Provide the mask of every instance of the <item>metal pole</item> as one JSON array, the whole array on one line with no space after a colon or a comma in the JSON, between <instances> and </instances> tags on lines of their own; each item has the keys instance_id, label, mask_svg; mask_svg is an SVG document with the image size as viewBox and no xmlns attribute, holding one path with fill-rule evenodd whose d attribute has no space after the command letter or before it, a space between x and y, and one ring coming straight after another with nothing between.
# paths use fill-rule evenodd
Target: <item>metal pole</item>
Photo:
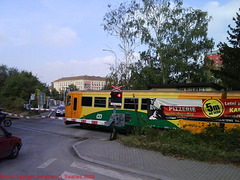
<instances>
[{"instance_id":1,"label":"metal pole","mask_svg":"<svg viewBox=\"0 0 240 180\"><path fill-rule=\"evenodd\" d=\"M138 107L136 105L135 99L135 95L133 94L134 107L135 109L137 119L138 125L138 133L140 136L141 132L141 128L140 121L138 115L138 109L137 111Z\"/></svg>"}]
</instances>

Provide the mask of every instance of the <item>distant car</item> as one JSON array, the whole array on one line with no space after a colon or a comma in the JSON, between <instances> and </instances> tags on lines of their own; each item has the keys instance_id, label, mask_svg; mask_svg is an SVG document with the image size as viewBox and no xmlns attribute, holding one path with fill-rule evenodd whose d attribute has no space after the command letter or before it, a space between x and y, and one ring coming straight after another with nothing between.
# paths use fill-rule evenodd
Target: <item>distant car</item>
<instances>
[{"instance_id":1,"label":"distant car","mask_svg":"<svg viewBox=\"0 0 240 180\"><path fill-rule=\"evenodd\" d=\"M63 116L64 118L65 114L65 106L59 106L56 111L56 116Z\"/></svg>"},{"instance_id":2,"label":"distant car","mask_svg":"<svg viewBox=\"0 0 240 180\"><path fill-rule=\"evenodd\" d=\"M22 145L22 143L21 138L17 137L14 136L4 128L0 125L0 158L2 158L7 157L13 159L17 157Z\"/></svg>"}]
</instances>

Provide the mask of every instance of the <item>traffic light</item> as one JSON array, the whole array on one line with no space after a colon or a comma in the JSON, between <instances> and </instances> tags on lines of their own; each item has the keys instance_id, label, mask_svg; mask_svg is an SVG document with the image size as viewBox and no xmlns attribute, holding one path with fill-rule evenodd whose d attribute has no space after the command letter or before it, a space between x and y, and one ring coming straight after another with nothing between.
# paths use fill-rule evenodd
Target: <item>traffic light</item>
<instances>
[{"instance_id":1,"label":"traffic light","mask_svg":"<svg viewBox=\"0 0 240 180\"><path fill-rule=\"evenodd\" d=\"M112 91L110 95L111 95L111 103L115 103L120 104L122 103L122 92L116 91Z\"/></svg>"}]
</instances>

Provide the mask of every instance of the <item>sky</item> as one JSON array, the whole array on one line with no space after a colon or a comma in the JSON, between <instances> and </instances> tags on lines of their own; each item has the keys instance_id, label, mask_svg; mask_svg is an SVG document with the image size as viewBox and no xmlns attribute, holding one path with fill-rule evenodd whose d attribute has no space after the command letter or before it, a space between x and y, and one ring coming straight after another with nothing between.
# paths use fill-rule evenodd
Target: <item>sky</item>
<instances>
[{"instance_id":1,"label":"sky","mask_svg":"<svg viewBox=\"0 0 240 180\"><path fill-rule=\"evenodd\" d=\"M54 81L63 77L87 75L92 76L99 76L103 77L109 74L109 64L113 63L115 59L114 51L119 59L121 56L118 46L119 41L104 31L102 25L104 16L108 11L108 3L117 8L119 4L125 0L0 0L0 65L5 65L10 68L16 68L21 71L24 70L30 72L42 82L49 85ZM240 7L240 0L183 0L184 7L191 7L205 11L212 17L208 31L208 37L213 38L216 45L220 42L226 42L228 26L230 24L235 28L235 24L231 18L236 17L236 13Z\"/></svg>"}]
</instances>

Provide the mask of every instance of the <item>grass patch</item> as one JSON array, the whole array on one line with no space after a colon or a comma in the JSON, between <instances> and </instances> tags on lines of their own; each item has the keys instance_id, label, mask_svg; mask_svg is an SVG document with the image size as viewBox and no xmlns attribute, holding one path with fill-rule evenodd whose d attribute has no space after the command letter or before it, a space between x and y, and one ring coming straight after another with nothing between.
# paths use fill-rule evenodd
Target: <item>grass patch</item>
<instances>
[{"instance_id":1,"label":"grass patch","mask_svg":"<svg viewBox=\"0 0 240 180\"><path fill-rule=\"evenodd\" d=\"M149 127L145 127L143 131L142 135L135 134L125 137L121 137L120 140L122 143L128 146L135 147L162 152L164 155L168 155L180 158L194 159L194 160L211 162L214 163L231 163L236 165L240 165L240 129L233 129L222 131L222 129L216 126L209 126L205 130L198 134L194 134L189 131L180 129L176 130L160 130Z\"/></svg>"}]
</instances>

